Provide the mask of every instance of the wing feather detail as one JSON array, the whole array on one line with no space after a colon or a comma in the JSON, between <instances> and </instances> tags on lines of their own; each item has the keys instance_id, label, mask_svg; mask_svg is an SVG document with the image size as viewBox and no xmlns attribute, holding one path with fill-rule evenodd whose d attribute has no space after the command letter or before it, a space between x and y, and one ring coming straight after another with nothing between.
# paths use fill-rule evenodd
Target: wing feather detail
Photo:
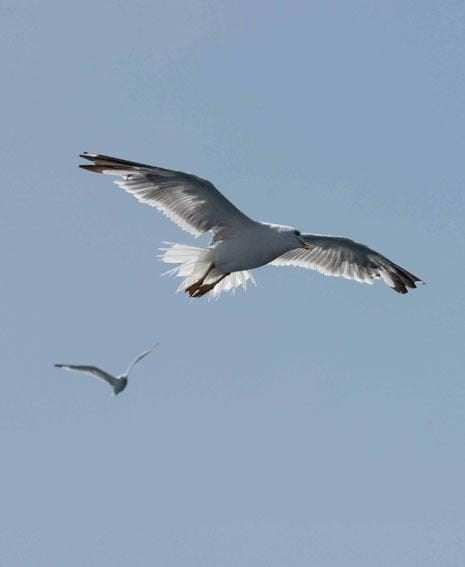
<instances>
[{"instance_id":1,"label":"wing feather detail","mask_svg":"<svg viewBox=\"0 0 465 567\"><path fill-rule=\"evenodd\" d=\"M119 382L115 377L99 368L94 366L84 365L60 364L55 364L54 367L62 368L70 371L79 372L89 375L93 377L102 379L108 383L113 386Z\"/></svg>"},{"instance_id":2,"label":"wing feather detail","mask_svg":"<svg viewBox=\"0 0 465 567\"><path fill-rule=\"evenodd\" d=\"M391 261L381 254L360 243L347 238L321 235L303 234L302 238L311 248L307 250L303 248L293 249L274 260L271 264L279 266L295 266L315 270L327 276L342 277L364 283L372 284L374 279L381 278L389 286L397 292L403 294L423 283L421 279Z\"/></svg>"},{"instance_id":3,"label":"wing feather detail","mask_svg":"<svg viewBox=\"0 0 465 567\"><path fill-rule=\"evenodd\" d=\"M158 209L184 230L195 236L211 231L215 242L231 236L255 222L244 214L216 189L212 183L194 175L98 154L84 153L79 156L88 160L93 164L81 164L80 167L92 172L113 175L120 177L115 183L140 201Z\"/></svg>"},{"instance_id":4,"label":"wing feather detail","mask_svg":"<svg viewBox=\"0 0 465 567\"><path fill-rule=\"evenodd\" d=\"M158 343L157 343L149 349L145 351L139 355L131 362L126 371L125 374L126 378L128 376L134 366L139 363L142 359L149 355L158 345Z\"/></svg>"}]
</instances>

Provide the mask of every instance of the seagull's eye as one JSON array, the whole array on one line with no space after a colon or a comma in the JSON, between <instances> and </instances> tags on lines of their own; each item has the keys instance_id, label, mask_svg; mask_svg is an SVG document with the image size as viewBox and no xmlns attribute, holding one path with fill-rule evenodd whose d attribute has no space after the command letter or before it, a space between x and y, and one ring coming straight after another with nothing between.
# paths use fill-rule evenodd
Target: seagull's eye
<instances>
[{"instance_id":1,"label":"seagull's eye","mask_svg":"<svg viewBox=\"0 0 465 567\"><path fill-rule=\"evenodd\" d=\"M296 231L295 229L294 234L299 237L301 236L301 232L297 230Z\"/></svg>"}]
</instances>

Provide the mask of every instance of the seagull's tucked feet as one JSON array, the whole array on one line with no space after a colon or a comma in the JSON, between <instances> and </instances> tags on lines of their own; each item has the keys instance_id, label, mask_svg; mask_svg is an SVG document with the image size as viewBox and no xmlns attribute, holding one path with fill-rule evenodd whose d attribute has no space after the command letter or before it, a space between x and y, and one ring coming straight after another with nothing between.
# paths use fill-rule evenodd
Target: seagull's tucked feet
<instances>
[{"instance_id":1,"label":"seagull's tucked feet","mask_svg":"<svg viewBox=\"0 0 465 567\"><path fill-rule=\"evenodd\" d=\"M183 278L183 281L176 291L180 292L185 292L191 297L198 297L197 292L202 285L206 282L209 284L223 276L223 273L218 270L213 266L213 248L201 248L183 244L169 243L169 247L161 249L163 253L160 257L163 262L170 264L177 264L179 265L165 273L171 275ZM247 288L247 282L249 281L256 285L251 272L247 271L237 271L229 274L229 277L224 276L220 282L216 281L214 288L210 295L218 298L223 292L233 292L239 287Z\"/></svg>"},{"instance_id":2,"label":"seagull's tucked feet","mask_svg":"<svg viewBox=\"0 0 465 567\"><path fill-rule=\"evenodd\" d=\"M193 288L191 286L185 290L192 297L199 298L203 296L209 292L214 289L214 287L218 284L225 278L230 274L226 273L219 278L213 282L208 284L197 282L192 286L195 286L195 290L192 293L189 288Z\"/></svg>"},{"instance_id":3,"label":"seagull's tucked feet","mask_svg":"<svg viewBox=\"0 0 465 567\"><path fill-rule=\"evenodd\" d=\"M194 297L197 292L202 285L202 281L199 281L195 282L186 288L184 291L189 294L190 297Z\"/></svg>"},{"instance_id":4,"label":"seagull's tucked feet","mask_svg":"<svg viewBox=\"0 0 465 567\"><path fill-rule=\"evenodd\" d=\"M208 268L204 275L203 275L201 279L193 283L186 288L185 291L191 297L197 296L197 294L200 288L205 286L203 286L205 280L209 274L214 268L214 264L212 263L211 263Z\"/></svg>"}]
</instances>

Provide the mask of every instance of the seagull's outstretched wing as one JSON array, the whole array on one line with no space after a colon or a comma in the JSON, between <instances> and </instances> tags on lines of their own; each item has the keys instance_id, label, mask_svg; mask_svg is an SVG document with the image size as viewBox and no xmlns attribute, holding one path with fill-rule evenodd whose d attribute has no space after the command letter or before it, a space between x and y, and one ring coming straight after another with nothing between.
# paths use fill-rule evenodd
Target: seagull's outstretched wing
<instances>
[{"instance_id":1,"label":"seagull's outstretched wing","mask_svg":"<svg viewBox=\"0 0 465 567\"><path fill-rule=\"evenodd\" d=\"M118 380L113 376L104 371L97 367L92 366L80 365L58 364L53 365L59 368L63 368L72 371L81 372L104 380L108 383L113 387L118 383Z\"/></svg>"},{"instance_id":2,"label":"seagull's outstretched wing","mask_svg":"<svg viewBox=\"0 0 465 567\"><path fill-rule=\"evenodd\" d=\"M336 276L371 284L373 279L380 278L389 286L397 292L403 294L407 293L409 288L416 288L418 283L424 283L421 279L395 264L379 253L364 245L343 237L303 234L302 238L310 246L309 250L301 248L292 250L274 260L271 264L279 266L294 266L312 269L329 276Z\"/></svg>"},{"instance_id":3,"label":"seagull's outstretched wing","mask_svg":"<svg viewBox=\"0 0 465 567\"><path fill-rule=\"evenodd\" d=\"M157 342L154 346L149 349L145 351L134 359L128 367L126 371L125 376L127 377L134 366L144 358L150 354L158 345L158 343Z\"/></svg>"},{"instance_id":4,"label":"seagull's outstretched wing","mask_svg":"<svg viewBox=\"0 0 465 567\"><path fill-rule=\"evenodd\" d=\"M80 167L92 172L115 175L121 178L115 183L133 195L140 201L156 208L186 231L196 236L209 231L213 231L213 241L219 241L255 222L237 208L218 191L211 182L190 174L124 160L108 156L86 152L79 156L94 163L80 165Z\"/></svg>"}]
</instances>

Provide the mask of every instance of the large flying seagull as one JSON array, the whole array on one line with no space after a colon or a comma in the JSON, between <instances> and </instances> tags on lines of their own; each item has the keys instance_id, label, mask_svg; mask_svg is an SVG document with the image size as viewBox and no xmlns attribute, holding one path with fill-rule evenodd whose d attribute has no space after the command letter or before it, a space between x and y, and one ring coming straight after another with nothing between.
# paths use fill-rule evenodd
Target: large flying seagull
<instances>
[{"instance_id":1,"label":"large flying seagull","mask_svg":"<svg viewBox=\"0 0 465 567\"><path fill-rule=\"evenodd\" d=\"M184 291L194 298L199 298L210 292L212 296L218 296L221 292L233 290L241 285L245 288L248 280L255 282L249 270L268 264L280 266L296 266L316 270L328 276L338 276L370 284L376 279L381 279L396 292L403 294L416 287L422 280L377 252L348 238L304 233L293 227L256 221L244 214L219 192L212 183L195 175L93 153L84 153L79 156L93 163L79 165L88 171L117 176L116 184L142 202L158 209L183 229L195 236L208 232L213 233L210 247L195 247L182 244L169 244L161 256L162 262L179 265L168 273L184 278L177 291Z\"/></svg>"}]
</instances>

